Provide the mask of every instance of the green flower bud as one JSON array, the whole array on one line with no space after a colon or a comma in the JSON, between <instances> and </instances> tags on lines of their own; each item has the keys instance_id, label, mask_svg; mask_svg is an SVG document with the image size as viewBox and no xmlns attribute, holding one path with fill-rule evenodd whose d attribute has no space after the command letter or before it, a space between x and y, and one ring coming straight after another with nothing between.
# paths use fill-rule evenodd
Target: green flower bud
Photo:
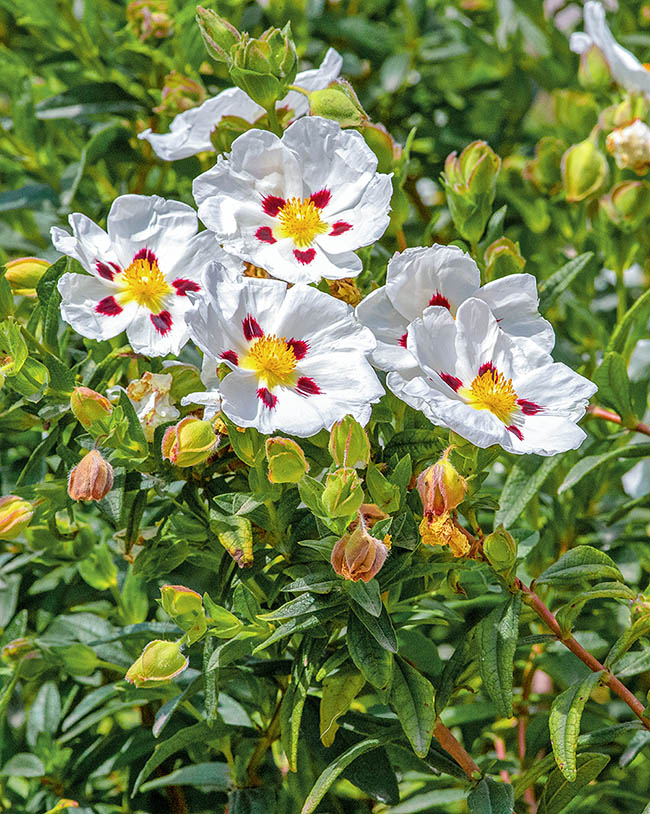
<instances>
[{"instance_id":1,"label":"green flower bud","mask_svg":"<svg viewBox=\"0 0 650 814\"><path fill-rule=\"evenodd\" d=\"M368 117L360 103L351 85L341 78L332 83L328 88L314 91L309 94L310 114L337 121L342 127L356 127L367 121Z\"/></svg>"},{"instance_id":2,"label":"green flower bud","mask_svg":"<svg viewBox=\"0 0 650 814\"><path fill-rule=\"evenodd\" d=\"M535 158L527 163L523 172L524 177L546 195L555 195L562 187L561 160L567 148L566 143L560 139L550 136L545 136L537 143L535 151Z\"/></svg>"},{"instance_id":3,"label":"green flower bud","mask_svg":"<svg viewBox=\"0 0 650 814\"><path fill-rule=\"evenodd\" d=\"M245 33L232 49L232 62L230 73L232 80L255 101L267 110L273 108L278 100L285 96L289 86L294 82L298 65L297 55L290 31L290 23L281 30L276 28L269 29L258 39L251 39Z\"/></svg>"},{"instance_id":4,"label":"green flower bud","mask_svg":"<svg viewBox=\"0 0 650 814\"><path fill-rule=\"evenodd\" d=\"M268 478L271 483L298 483L310 469L302 449L296 442L290 439L276 437L267 439L265 448L269 471Z\"/></svg>"},{"instance_id":5,"label":"green flower bud","mask_svg":"<svg viewBox=\"0 0 650 814\"><path fill-rule=\"evenodd\" d=\"M19 497L12 495L8 495L0 498L0 540L12 540L19 536L29 525L34 511L31 503Z\"/></svg>"},{"instance_id":6,"label":"green flower bud","mask_svg":"<svg viewBox=\"0 0 650 814\"><path fill-rule=\"evenodd\" d=\"M359 509L363 502L363 491L360 480L354 469L342 468L333 473L328 474L325 487L321 497L322 503L329 517L344 517L352 515Z\"/></svg>"},{"instance_id":7,"label":"green flower bud","mask_svg":"<svg viewBox=\"0 0 650 814\"><path fill-rule=\"evenodd\" d=\"M395 163L399 161L402 153L402 148L400 144L395 142L384 126L378 123L373 123L365 121L362 126L362 133L366 142L378 158L378 172L385 173L391 172L394 168Z\"/></svg>"},{"instance_id":8,"label":"green flower bud","mask_svg":"<svg viewBox=\"0 0 650 814\"><path fill-rule=\"evenodd\" d=\"M204 44L210 56L218 62L232 63L230 53L233 46L241 41L241 36L235 27L230 24L227 20L211 10L198 6L197 9L196 18Z\"/></svg>"},{"instance_id":9,"label":"green flower bud","mask_svg":"<svg viewBox=\"0 0 650 814\"><path fill-rule=\"evenodd\" d=\"M502 161L485 141L475 141L466 147L458 158L455 152L449 155L445 163L445 171L442 175L442 180L446 190L448 206L455 224L462 237L472 243L478 242L490 216L496 190L496 182Z\"/></svg>"},{"instance_id":10,"label":"green flower bud","mask_svg":"<svg viewBox=\"0 0 650 814\"><path fill-rule=\"evenodd\" d=\"M204 635L207 629L207 623L201 595L190 589L179 585L163 585L161 589L161 605L174 622L188 634L188 643L192 644Z\"/></svg>"},{"instance_id":11,"label":"green flower bud","mask_svg":"<svg viewBox=\"0 0 650 814\"><path fill-rule=\"evenodd\" d=\"M181 467L188 467L195 466L207 460L213 452L219 440L211 422L202 420L192 416L188 416L180 421L177 425L166 430L162 439L161 450L162 457Z\"/></svg>"},{"instance_id":12,"label":"green flower bud","mask_svg":"<svg viewBox=\"0 0 650 814\"><path fill-rule=\"evenodd\" d=\"M160 39L169 36L173 33L174 22L170 14L167 0L133 0L128 5L126 11L126 18L140 40L144 41L152 37Z\"/></svg>"},{"instance_id":13,"label":"green flower bud","mask_svg":"<svg viewBox=\"0 0 650 814\"><path fill-rule=\"evenodd\" d=\"M68 494L74 501L97 501L103 499L112 489L114 478L113 468L102 456L97 450L92 450L84 456L79 464L71 470L68 486Z\"/></svg>"},{"instance_id":14,"label":"green flower bud","mask_svg":"<svg viewBox=\"0 0 650 814\"><path fill-rule=\"evenodd\" d=\"M593 45L581 54L578 72L578 80L583 87L594 90L607 88L611 82L611 73L607 62L601 50Z\"/></svg>"},{"instance_id":15,"label":"green flower bud","mask_svg":"<svg viewBox=\"0 0 650 814\"><path fill-rule=\"evenodd\" d=\"M83 386L75 387L70 398L70 405L72 412L85 429L89 429L93 424L103 421L111 416L113 408L108 399L92 389Z\"/></svg>"},{"instance_id":16,"label":"green flower bud","mask_svg":"<svg viewBox=\"0 0 650 814\"><path fill-rule=\"evenodd\" d=\"M647 219L650 208L650 185L642 181L625 181L614 186L609 194L600 199L601 210L609 220L625 232L632 232L637 230Z\"/></svg>"},{"instance_id":17,"label":"green flower bud","mask_svg":"<svg viewBox=\"0 0 650 814\"><path fill-rule=\"evenodd\" d=\"M24 637L20 637L10 641L3 646L1 652L1 658L3 662L10 664L14 662L19 661L31 652L34 652L34 644L31 639Z\"/></svg>"},{"instance_id":18,"label":"green flower bud","mask_svg":"<svg viewBox=\"0 0 650 814\"><path fill-rule=\"evenodd\" d=\"M497 279L506 276L510 274L521 273L525 267L526 261L521 254L519 248L519 244L512 241L506 237L502 237L490 244L485 251L486 275L487 280Z\"/></svg>"},{"instance_id":19,"label":"green flower bud","mask_svg":"<svg viewBox=\"0 0 650 814\"><path fill-rule=\"evenodd\" d=\"M154 108L154 112L165 115L173 116L199 105L206 99L207 92L201 83L181 74L177 70L173 70L165 77L160 104Z\"/></svg>"},{"instance_id":20,"label":"green flower bud","mask_svg":"<svg viewBox=\"0 0 650 814\"><path fill-rule=\"evenodd\" d=\"M161 640L154 640L146 645L142 653L130 667L125 676L126 681L133 684L137 687L142 687L154 682L165 682L171 680L185 670L189 663L189 659L182 654L178 643Z\"/></svg>"},{"instance_id":21,"label":"green flower bud","mask_svg":"<svg viewBox=\"0 0 650 814\"><path fill-rule=\"evenodd\" d=\"M37 296L36 291L36 287L43 275L50 265L48 261L39 258L31 257L24 257L9 261L5 264L6 270L5 277L10 283L13 294L35 298Z\"/></svg>"},{"instance_id":22,"label":"green flower bud","mask_svg":"<svg viewBox=\"0 0 650 814\"><path fill-rule=\"evenodd\" d=\"M499 573L505 575L515 564L517 557L517 544L513 538L505 529L503 525L499 525L493 532L485 537L483 545L484 552L491 566Z\"/></svg>"},{"instance_id":23,"label":"green flower bud","mask_svg":"<svg viewBox=\"0 0 650 814\"><path fill-rule=\"evenodd\" d=\"M564 153L561 164L563 182L567 201L572 202L578 202L584 200L599 191L605 182L609 172L606 158L592 141L588 139L571 147Z\"/></svg>"},{"instance_id":24,"label":"green flower bud","mask_svg":"<svg viewBox=\"0 0 650 814\"><path fill-rule=\"evenodd\" d=\"M370 445L368 437L364 429L352 416L348 415L343 419L335 423L331 428L328 448L334 463L338 466L357 468L366 468L370 459Z\"/></svg>"}]
</instances>

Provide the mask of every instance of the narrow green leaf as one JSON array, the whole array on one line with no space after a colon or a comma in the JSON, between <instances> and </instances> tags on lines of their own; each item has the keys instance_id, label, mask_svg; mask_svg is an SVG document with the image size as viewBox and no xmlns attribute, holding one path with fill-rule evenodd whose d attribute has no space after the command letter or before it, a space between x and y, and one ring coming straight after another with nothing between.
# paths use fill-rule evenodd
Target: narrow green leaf
<instances>
[{"instance_id":1,"label":"narrow green leaf","mask_svg":"<svg viewBox=\"0 0 650 814\"><path fill-rule=\"evenodd\" d=\"M480 782L470 793L467 799L467 803L470 814L512 814L514 807L514 790L512 786L506 783L498 782L490 777L484 777Z\"/></svg>"},{"instance_id":2,"label":"narrow green leaf","mask_svg":"<svg viewBox=\"0 0 650 814\"><path fill-rule=\"evenodd\" d=\"M565 777L572 783L577 777L576 755L578 738L580 733L580 723L585 704L602 677L603 671L594 673L590 673L587 677L571 686L554 699L551 709L549 720L549 727L554 755L558 767Z\"/></svg>"},{"instance_id":3,"label":"narrow green leaf","mask_svg":"<svg viewBox=\"0 0 650 814\"><path fill-rule=\"evenodd\" d=\"M647 290L640 296L617 324L613 332L609 343L607 347L607 351L614 351L620 353L624 351L628 335L631 329L643 326L646 311L650 310L650 290Z\"/></svg>"},{"instance_id":4,"label":"narrow green leaf","mask_svg":"<svg viewBox=\"0 0 650 814\"><path fill-rule=\"evenodd\" d=\"M625 362L619 353L611 351L606 353L601 364L594 373L593 380L598 387L598 395L601 402L617 411L621 416L624 425L636 420L632 406L630 392L630 385Z\"/></svg>"},{"instance_id":5,"label":"narrow green leaf","mask_svg":"<svg viewBox=\"0 0 650 814\"><path fill-rule=\"evenodd\" d=\"M540 311L543 312L551 306L564 290L566 290L586 267L593 256L593 252L586 252L571 260L555 272L548 278L539 285L540 303Z\"/></svg>"},{"instance_id":6,"label":"narrow green leaf","mask_svg":"<svg viewBox=\"0 0 650 814\"><path fill-rule=\"evenodd\" d=\"M374 617L359 605L353 604L352 611L362 623L380 646L394 653L398 650L396 635L390 618L384 606L378 618Z\"/></svg>"},{"instance_id":7,"label":"narrow green leaf","mask_svg":"<svg viewBox=\"0 0 650 814\"><path fill-rule=\"evenodd\" d=\"M366 679L358 670L350 666L327 676L322 683L322 696L320 704L320 735L323 746L330 747L334 741L338 727L337 720L349 710L351 703L365 685Z\"/></svg>"},{"instance_id":8,"label":"narrow green leaf","mask_svg":"<svg viewBox=\"0 0 650 814\"><path fill-rule=\"evenodd\" d=\"M0 771L0 776L17 777L42 777L45 773L45 769L41 760L35 755L25 752L16 754L10 758Z\"/></svg>"},{"instance_id":9,"label":"narrow green leaf","mask_svg":"<svg viewBox=\"0 0 650 814\"><path fill-rule=\"evenodd\" d=\"M562 455L554 455L543 460L537 468L531 473L521 464L516 464L512 469L504 485L500 498L499 508L495 516L494 524L495 528L501 523L506 528L511 527L524 510L530 501L540 490L549 474L553 471L563 457Z\"/></svg>"},{"instance_id":10,"label":"narrow green leaf","mask_svg":"<svg viewBox=\"0 0 650 814\"><path fill-rule=\"evenodd\" d=\"M420 757L425 757L429 750L435 721L434 689L431 683L420 673L403 659L397 657L395 660L390 700L390 705L397 716L408 739L415 753Z\"/></svg>"},{"instance_id":11,"label":"narrow green leaf","mask_svg":"<svg viewBox=\"0 0 650 814\"><path fill-rule=\"evenodd\" d=\"M472 638L470 635L465 635L457 645L452 655L445 664L439 683L437 685L437 690L435 702L436 714L439 715L447 705L470 657L470 650Z\"/></svg>"},{"instance_id":12,"label":"narrow green leaf","mask_svg":"<svg viewBox=\"0 0 650 814\"><path fill-rule=\"evenodd\" d=\"M565 585L585 580L598 579L615 580L623 582L623 578L618 568L611 558L603 552L590 546L582 545L567 551L562 557L543 572L536 580L536 584L556 584Z\"/></svg>"},{"instance_id":13,"label":"narrow green leaf","mask_svg":"<svg viewBox=\"0 0 650 814\"><path fill-rule=\"evenodd\" d=\"M578 461L567 474L564 480L557 490L559 494L574 486L588 474L594 470L598 470L598 474L601 475L603 465L619 458L633 458L650 456L650 442L611 449L601 454L586 456Z\"/></svg>"},{"instance_id":14,"label":"narrow green leaf","mask_svg":"<svg viewBox=\"0 0 650 814\"><path fill-rule=\"evenodd\" d=\"M349 614L347 629L347 644L350 655L354 663L364 676L367 681L379 689L387 689L391 681L393 662L393 657L391 651L378 647L375 639L354 613Z\"/></svg>"},{"instance_id":15,"label":"narrow green leaf","mask_svg":"<svg viewBox=\"0 0 650 814\"><path fill-rule=\"evenodd\" d=\"M508 719L512 714L513 660L517 641L522 600L520 594L515 594L506 603L493 609L477 626L477 644L479 652L479 669L485 690L496 706L497 715Z\"/></svg>"},{"instance_id":16,"label":"narrow green leaf","mask_svg":"<svg viewBox=\"0 0 650 814\"><path fill-rule=\"evenodd\" d=\"M625 653L629 650L632 645L641 637L647 635L650 631L650 615L645 615L635 621L619 638L611 648L605 661L605 667L611 667Z\"/></svg>"},{"instance_id":17,"label":"narrow green leaf","mask_svg":"<svg viewBox=\"0 0 650 814\"><path fill-rule=\"evenodd\" d=\"M36 743L38 735L43 732L54 735L59 725L61 714L61 701L58 689L54 682L48 681L41 686L32 704L27 721L27 742L33 748Z\"/></svg>"},{"instance_id":18,"label":"narrow green leaf","mask_svg":"<svg viewBox=\"0 0 650 814\"><path fill-rule=\"evenodd\" d=\"M206 762L187 766L178 769L168 774L142 784L140 791L144 793L157 788L182 785L209 786L213 790L226 791L230 786L230 771L227 763L215 762Z\"/></svg>"},{"instance_id":19,"label":"narrow green leaf","mask_svg":"<svg viewBox=\"0 0 650 814\"><path fill-rule=\"evenodd\" d=\"M379 617L383 607L379 586L377 579L371 579L368 583L361 581L353 582L348 580L345 584L348 594L351 599L374 617Z\"/></svg>"},{"instance_id":20,"label":"narrow green leaf","mask_svg":"<svg viewBox=\"0 0 650 814\"><path fill-rule=\"evenodd\" d=\"M570 783L557 768L552 771L547 781L541 801L540 814L559 814L575 797L579 790L595 779L610 761L609 756L597 753L583 753L577 757L577 768L576 779Z\"/></svg>"},{"instance_id":21,"label":"narrow green leaf","mask_svg":"<svg viewBox=\"0 0 650 814\"><path fill-rule=\"evenodd\" d=\"M569 632L580 613L586 602L599 598L610 598L626 600L634 600L637 594L621 582L605 582L595 585L590 589L577 594L570 602L558 609L555 615L563 631Z\"/></svg>"}]
</instances>

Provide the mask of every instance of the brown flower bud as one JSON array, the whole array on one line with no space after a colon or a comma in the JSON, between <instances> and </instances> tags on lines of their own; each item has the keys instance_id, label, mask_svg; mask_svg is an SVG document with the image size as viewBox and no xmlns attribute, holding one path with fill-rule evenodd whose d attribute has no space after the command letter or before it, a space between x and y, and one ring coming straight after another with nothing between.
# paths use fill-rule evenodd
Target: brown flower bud
<instances>
[{"instance_id":1,"label":"brown flower bud","mask_svg":"<svg viewBox=\"0 0 650 814\"><path fill-rule=\"evenodd\" d=\"M390 536L386 535L383 541L371 536L367 530L363 515L359 514L359 520L353 531L342 538L336 543L332 551L331 562L335 571L346 579L354 581L362 580L367 583L380 571L386 559L390 546Z\"/></svg>"},{"instance_id":2,"label":"brown flower bud","mask_svg":"<svg viewBox=\"0 0 650 814\"><path fill-rule=\"evenodd\" d=\"M417 480L417 488L421 498L424 509L424 513L427 518L445 515L457 507L464 499L467 489L467 484L464 478L460 476L449 461L448 457L451 447L449 447L438 462L421 473Z\"/></svg>"},{"instance_id":3,"label":"brown flower bud","mask_svg":"<svg viewBox=\"0 0 650 814\"><path fill-rule=\"evenodd\" d=\"M73 500L92 501L98 501L105 497L112 489L114 477L112 466L107 462L97 450L92 450L85 455L77 466L71 471L68 486L68 494Z\"/></svg>"}]
</instances>

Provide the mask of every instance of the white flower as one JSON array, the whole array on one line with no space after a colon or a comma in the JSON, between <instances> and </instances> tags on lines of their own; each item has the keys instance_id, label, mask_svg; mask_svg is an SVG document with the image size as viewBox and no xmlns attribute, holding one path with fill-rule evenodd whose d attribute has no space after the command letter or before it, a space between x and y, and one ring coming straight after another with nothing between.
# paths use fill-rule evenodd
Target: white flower
<instances>
[{"instance_id":1,"label":"white flower","mask_svg":"<svg viewBox=\"0 0 650 814\"><path fill-rule=\"evenodd\" d=\"M135 351L154 356L177 354L187 341L188 335L183 315L190 305L188 292L200 292L200 274L211 259L218 259L234 268L243 269L242 265L224 253L215 243L213 235L207 231L197 234L198 220L195 211L185 204L155 196L125 195L115 199L108 215L106 232L83 214L76 213L68 217L73 234L55 226L51 231L53 244L57 250L78 260L90 276L73 273L64 274L57 285L62 298L61 313L64 320L84 337L100 340L109 339L126 330L129 342Z\"/></svg>"},{"instance_id":2,"label":"white flower","mask_svg":"<svg viewBox=\"0 0 650 814\"><path fill-rule=\"evenodd\" d=\"M606 142L607 149L613 156L618 167L622 169L630 168L639 174L645 174L650 166L650 127L638 117L631 123L625 126L614 129L607 137Z\"/></svg>"},{"instance_id":3,"label":"white flower","mask_svg":"<svg viewBox=\"0 0 650 814\"><path fill-rule=\"evenodd\" d=\"M172 374L156 374L146 371L141 378L130 382L125 391L136 413L148 442L153 441L155 429L159 425L173 421L180 416L180 411L172 404L170 392L173 382ZM108 396L115 400L123 388L118 385L108 390Z\"/></svg>"},{"instance_id":4,"label":"white flower","mask_svg":"<svg viewBox=\"0 0 650 814\"><path fill-rule=\"evenodd\" d=\"M555 363L550 355L529 339L512 337L501 330L489 306L479 299L471 298L461 304L454 319L446 309L431 307L409 325L407 346L421 367L419 373L407 381L399 372L388 373L387 384L397 396L425 414L432 423L447 427L482 449L496 443L511 452L550 455L577 448L586 436L576 423L584 414L588 400L597 389L594 384L561 363Z\"/></svg>"},{"instance_id":5,"label":"white flower","mask_svg":"<svg viewBox=\"0 0 650 814\"><path fill-rule=\"evenodd\" d=\"M307 285L297 284L290 288L282 281L250 278L235 279L217 264L211 264L206 271L204 286L208 296L197 301L187 317L191 337L205 355L202 379L211 391L186 396L182 403L202 403L209 407L206 416L220 409L236 424L243 427L253 426L266 435L278 430L302 437L311 436L351 413L363 425L369 420L372 404L377 402L384 391L366 357L376 344L371 332L358 323L350 306ZM216 379L216 370L224 362L230 370L220 383Z\"/></svg>"},{"instance_id":6,"label":"white flower","mask_svg":"<svg viewBox=\"0 0 650 814\"><path fill-rule=\"evenodd\" d=\"M265 110L239 88L230 88L203 102L200 106L186 111L175 117L170 126L170 133L156 134L148 129L139 134L138 138L147 140L160 158L170 161L185 158L202 152L215 150L210 136L224 116L237 116L252 124L265 114ZM325 88L339 76L343 58L333 49L329 49L319 68L300 72L296 76L294 85L310 92ZM308 96L296 91L290 91L285 98L277 103L276 109L287 108L292 111L294 119L307 114L309 109Z\"/></svg>"},{"instance_id":7,"label":"white flower","mask_svg":"<svg viewBox=\"0 0 650 814\"><path fill-rule=\"evenodd\" d=\"M650 73L642 63L629 51L617 43L607 25L605 11L601 4L592 0L588 0L584 7L584 23L585 31L572 34L570 40L570 49L579 54L585 53L590 47L595 46L601 51L609 66L612 75L615 81L629 91L635 91L650 95Z\"/></svg>"},{"instance_id":8,"label":"white flower","mask_svg":"<svg viewBox=\"0 0 650 814\"><path fill-rule=\"evenodd\" d=\"M480 287L480 272L473 259L458 247L437 245L430 247L410 248L393 256L388 265L386 285L369 294L357 307L357 315L361 322L372 330L377 340L377 348L371 358L375 366L385 371L400 370L403 375L408 368L417 368L417 364L406 346L408 325L430 306L438 306L447 309L454 317L462 302L473 296L487 303L498 322L500 328L510 335L530 338L545 351L550 352L554 344L554 332L549 322L538 314L538 298L535 278L529 274L513 274Z\"/></svg>"},{"instance_id":9,"label":"white flower","mask_svg":"<svg viewBox=\"0 0 650 814\"><path fill-rule=\"evenodd\" d=\"M377 159L358 132L341 129L337 123L317 117L299 119L287 129L281 139L269 132L252 130L235 139L229 158L220 157L213 168L195 179L193 189L201 218L226 250L267 270L271 275L289 282L315 282L321 278L338 279L358 274L363 266L353 250L374 243L386 230L392 188L390 176L376 173Z\"/></svg>"}]
</instances>

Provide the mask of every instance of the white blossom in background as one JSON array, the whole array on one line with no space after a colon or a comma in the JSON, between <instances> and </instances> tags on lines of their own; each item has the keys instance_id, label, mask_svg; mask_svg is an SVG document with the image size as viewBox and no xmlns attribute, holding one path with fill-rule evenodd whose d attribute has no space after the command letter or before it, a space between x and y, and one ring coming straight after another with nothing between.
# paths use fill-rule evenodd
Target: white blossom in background
<instances>
[{"instance_id":1,"label":"white blossom in background","mask_svg":"<svg viewBox=\"0 0 650 814\"><path fill-rule=\"evenodd\" d=\"M577 32L571 35L570 42L570 49L576 53L583 54L593 46L600 50L608 64L612 76L616 82L629 91L650 95L650 73L645 66L629 51L616 42L606 22L605 10L600 2L589 0L584 5L584 32Z\"/></svg>"},{"instance_id":2,"label":"white blossom in background","mask_svg":"<svg viewBox=\"0 0 650 814\"><path fill-rule=\"evenodd\" d=\"M390 175L377 173L377 158L359 132L341 129L338 123L318 117L299 119L287 129L281 139L269 132L256 130L245 133L235 140L228 158L219 157L215 166L195 179L193 189L201 219L227 251L267 270L272 276L290 282L316 282L322 278L337 279L357 275L363 266L354 249L372 244L381 237L388 225L392 187Z\"/></svg>"},{"instance_id":3,"label":"white blossom in background","mask_svg":"<svg viewBox=\"0 0 650 814\"><path fill-rule=\"evenodd\" d=\"M108 389L108 397L114 400L119 397L119 391L125 391L134 409L148 442L153 441L156 426L173 421L179 417L180 413L171 400L171 389L173 382L172 374L157 374L146 371L140 379L131 381L125 389L119 386Z\"/></svg>"},{"instance_id":4,"label":"white blossom in background","mask_svg":"<svg viewBox=\"0 0 650 814\"><path fill-rule=\"evenodd\" d=\"M58 289L62 297L61 316L80 334L90 339L107 340L125 331L129 342L135 351L151 356L177 355L188 339L184 315L190 304L188 294L201 292L200 276L210 259L217 259L234 269L243 271L243 265L222 251L207 230L199 234L196 212L188 205L155 196L128 195L117 197L111 206L105 231L83 214L77 213L68 216L73 235L58 227L51 229L52 242L57 250L77 260L89 274L65 273L58 282Z\"/></svg>"},{"instance_id":5,"label":"white blossom in background","mask_svg":"<svg viewBox=\"0 0 650 814\"><path fill-rule=\"evenodd\" d=\"M650 167L650 127L644 122L637 118L630 124L617 128L608 134L606 141L607 149L614 158L618 167L622 169L630 169L640 174L645 174Z\"/></svg>"},{"instance_id":6,"label":"white blossom in background","mask_svg":"<svg viewBox=\"0 0 650 814\"><path fill-rule=\"evenodd\" d=\"M176 116L171 124L169 133L155 134L150 128L138 134L138 138L148 141L157 155L164 160L177 160L208 151L215 152L210 136L224 116L236 116L252 124L265 114L265 110L239 88L229 88L199 105ZM343 59L335 50L330 48L319 68L298 72L294 85L308 92L324 89L339 76ZM277 102L276 109L287 109L293 111L293 118L296 119L307 114L309 110L308 96L297 91L290 91L285 98Z\"/></svg>"},{"instance_id":7,"label":"white blossom in background","mask_svg":"<svg viewBox=\"0 0 650 814\"><path fill-rule=\"evenodd\" d=\"M253 427L266 434L279 430L301 437L309 437L351 414L364 426L370 417L372 403L378 402L384 390L366 357L376 345L371 332L357 321L350 306L316 289L300 283L289 288L283 281L235 277L218 264L211 264L206 271L204 282L206 297L198 299L186 316L192 339L205 354L202 378L209 391L185 396L183 404L201 403L206 406L206 417L211 417L219 409L238 426ZM219 382L215 372L224 364L231 370Z\"/></svg>"},{"instance_id":8,"label":"white blossom in background","mask_svg":"<svg viewBox=\"0 0 650 814\"><path fill-rule=\"evenodd\" d=\"M551 455L579 447L586 435L575 423L584 415L588 401L597 389L595 385L563 364L554 362L549 354L529 339L510 336L501 329L488 304L476 298L470 298L461 304L454 318L446 308L431 307L409 325L407 347L418 363L419 372L408 380L397 371L387 374L387 385L400 398L423 413L432 423L449 428L482 449L497 443L509 452Z\"/></svg>"},{"instance_id":9,"label":"white blossom in background","mask_svg":"<svg viewBox=\"0 0 650 814\"><path fill-rule=\"evenodd\" d=\"M457 246L412 247L393 256L388 264L386 285L370 293L357 307L357 315L361 322L372 330L377 340L377 348L372 355L372 363L384 371L400 370L404 376L409 369L417 370L417 363L406 347L408 324L422 315L426 308L436 306L446 309L454 317L462 302L472 297L480 299L487 303L498 322L500 328L511 335L530 338L548 353L552 350L555 338L552 325L538 313L538 297L535 278L529 274L513 274L480 287L480 272L474 260Z\"/></svg>"}]
</instances>

